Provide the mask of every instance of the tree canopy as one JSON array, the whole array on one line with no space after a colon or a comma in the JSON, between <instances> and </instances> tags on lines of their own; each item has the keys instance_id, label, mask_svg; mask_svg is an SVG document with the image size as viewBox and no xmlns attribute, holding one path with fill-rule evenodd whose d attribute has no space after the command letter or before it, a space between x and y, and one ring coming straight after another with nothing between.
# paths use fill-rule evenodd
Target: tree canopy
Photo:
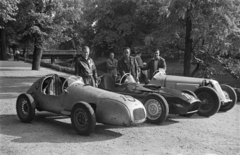
<instances>
[{"instance_id":1,"label":"tree canopy","mask_svg":"<svg viewBox=\"0 0 240 155\"><path fill-rule=\"evenodd\" d=\"M208 76L220 69L216 66L222 66L225 71L237 78L239 75L239 69L234 66L240 62L236 58L240 51L239 43L240 39L240 0L147 0L63 0L59 1L55 0L38 0L34 1L28 0L12 0L11 2L4 0L0 3L1 10L0 13L1 27L10 22L7 40L14 40L21 44L30 44L34 48L53 50L54 49L71 49L80 50L81 46L86 45L90 46L96 56L105 56L112 52L121 55L123 47L127 46L131 48L133 52L140 50L145 53L149 53L155 48L159 48L162 52L163 56L178 56L179 54L183 56L184 72L184 76ZM190 67L195 64L195 68Z\"/></svg>"}]
</instances>

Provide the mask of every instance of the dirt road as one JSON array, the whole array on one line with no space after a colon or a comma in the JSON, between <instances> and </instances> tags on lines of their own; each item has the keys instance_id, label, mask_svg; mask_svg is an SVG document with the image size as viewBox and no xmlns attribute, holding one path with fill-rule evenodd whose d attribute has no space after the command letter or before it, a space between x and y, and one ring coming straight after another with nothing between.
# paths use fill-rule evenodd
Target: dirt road
<instances>
[{"instance_id":1,"label":"dirt road","mask_svg":"<svg viewBox=\"0 0 240 155\"><path fill-rule=\"evenodd\" d=\"M32 83L41 76L50 73L57 72L49 69L43 68L39 71L31 71L31 66L23 62L0 62L0 152L1 155L35 155L62 154L66 155L70 154L83 155L121 155L125 154L130 155L191 155L240 155L240 102L231 110L227 112L220 112L209 118L206 118L195 115L191 118L186 118L175 115L169 115L168 120L161 125L154 125L145 123L138 126L128 127L121 127L109 126L101 124L97 124L96 129L93 134L88 137L80 136L76 134L71 125L70 119L65 117L59 116L44 112L37 112L36 117L32 123L26 124L20 122L16 115L15 103L17 97L20 93L25 92Z\"/></svg>"}]
</instances>

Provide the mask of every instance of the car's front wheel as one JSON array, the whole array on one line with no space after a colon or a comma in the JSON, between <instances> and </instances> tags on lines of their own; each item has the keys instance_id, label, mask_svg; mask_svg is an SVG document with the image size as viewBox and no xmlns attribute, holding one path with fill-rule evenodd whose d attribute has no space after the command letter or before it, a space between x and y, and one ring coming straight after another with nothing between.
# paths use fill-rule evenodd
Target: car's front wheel
<instances>
[{"instance_id":1,"label":"car's front wheel","mask_svg":"<svg viewBox=\"0 0 240 155\"><path fill-rule=\"evenodd\" d=\"M34 119L35 115L35 105L33 97L29 94L22 94L18 96L16 104L16 108L17 114L20 120L25 123L29 123Z\"/></svg>"},{"instance_id":2,"label":"car's front wheel","mask_svg":"<svg viewBox=\"0 0 240 155\"><path fill-rule=\"evenodd\" d=\"M158 94L151 94L147 96L146 97L143 102L147 112L147 122L155 124L160 124L165 121L169 113L169 107L167 102L164 97Z\"/></svg>"},{"instance_id":3,"label":"car's front wheel","mask_svg":"<svg viewBox=\"0 0 240 155\"><path fill-rule=\"evenodd\" d=\"M237 101L237 95L234 89L228 85L226 85L222 84L221 87L225 96L227 99L231 99L232 101L228 103L224 104L220 107L220 111L227 111L233 108L235 105Z\"/></svg>"},{"instance_id":4,"label":"car's front wheel","mask_svg":"<svg viewBox=\"0 0 240 155\"><path fill-rule=\"evenodd\" d=\"M194 92L198 97L201 101L201 105L197 113L201 116L209 117L213 115L219 111L221 105L219 97L217 93L213 88L204 86L195 90L195 92Z\"/></svg>"},{"instance_id":5,"label":"car's front wheel","mask_svg":"<svg viewBox=\"0 0 240 155\"><path fill-rule=\"evenodd\" d=\"M96 121L95 113L91 106L87 103L86 102L82 102L74 105L71 112L71 122L74 129L78 134L87 136L91 134L94 130L95 129Z\"/></svg>"}]
</instances>

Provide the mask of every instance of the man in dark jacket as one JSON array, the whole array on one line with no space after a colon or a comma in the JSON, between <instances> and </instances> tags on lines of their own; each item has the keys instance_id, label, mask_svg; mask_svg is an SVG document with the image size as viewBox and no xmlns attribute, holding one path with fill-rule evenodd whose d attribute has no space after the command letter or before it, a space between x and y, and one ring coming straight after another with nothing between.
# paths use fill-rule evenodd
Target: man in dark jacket
<instances>
[{"instance_id":1,"label":"man in dark jacket","mask_svg":"<svg viewBox=\"0 0 240 155\"><path fill-rule=\"evenodd\" d=\"M130 56L131 51L129 47L128 47L124 49L124 53L123 57L119 60L118 65L118 69L121 76L122 76L126 73L130 73L137 82L138 82L138 65L136 59L134 57Z\"/></svg>"},{"instance_id":2,"label":"man in dark jacket","mask_svg":"<svg viewBox=\"0 0 240 155\"><path fill-rule=\"evenodd\" d=\"M83 52L82 55L78 58L77 59L75 65L75 75L80 76L82 77L85 83L85 84L89 84L95 87L96 85L97 76L97 72L96 67L93 60L89 57L90 50L88 46L86 46L83 48Z\"/></svg>"},{"instance_id":3,"label":"man in dark jacket","mask_svg":"<svg viewBox=\"0 0 240 155\"><path fill-rule=\"evenodd\" d=\"M108 58L106 62L107 68L107 72L115 81L117 77L117 73L118 61L114 58L114 54L112 51L110 54L109 60Z\"/></svg>"},{"instance_id":4,"label":"man in dark jacket","mask_svg":"<svg viewBox=\"0 0 240 155\"><path fill-rule=\"evenodd\" d=\"M160 50L158 49L156 49L154 53L153 59L152 57L147 64L145 65L147 66L142 67L142 70L146 70L149 69L150 71L150 80L152 77L154 72L159 69L161 68L165 70L166 72L167 66L165 60L165 59L160 56Z\"/></svg>"}]
</instances>

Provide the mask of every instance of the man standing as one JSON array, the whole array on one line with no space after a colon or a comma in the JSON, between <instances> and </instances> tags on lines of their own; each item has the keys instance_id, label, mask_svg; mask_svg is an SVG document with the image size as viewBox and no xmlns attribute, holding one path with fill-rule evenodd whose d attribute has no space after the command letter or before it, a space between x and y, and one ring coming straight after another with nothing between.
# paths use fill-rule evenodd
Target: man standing
<instances>
[{"instance_id":1,"label":"man standing","mask_svg":"<svg viewBox=\"0 0 240 155\"><path fill-rule=\"evenodd\" d=\"M149 60L149 62L145 65L147 66L143 66L142 69L143 70L149 69L150 71L150 80L152 77L154 72L159 69L161 68L165 70L165 72L167 68L166 64L165 59L160 56L160 50L158 49L156 49L154 53L154 54L153 58Z\"/></svg>"},{"instance_id":2,"label":"man standing","mask_svg":"<svg viewBox=\"0 0 240 155\"><path fill-rule=\"evenodd\" d=\"M82 56L81 54L79 58L77 58L75 65L75 75L81 76L83 79L85 84L88 84L93 86L96 87L97 73L96 67L93 61L89 56L90 50L88 46L84 46Z\"/></svg>"},{"instance_id":3,"label":"man standing","mask_svg":"<svg viewBox=\"0 0 240 155\"><path fill-rule=\"evenodd\" d=\"M112 51L110 54L110 58L106 60L108 61L106 61L107 67L107 73L112 77L113 77L114 80L116 80L117 76L117 70L118 62L115 58L114 60L114 54Z\"/></svg>"},{"instance_id":4,"label":"man standing","mask_svg":"<svg viewBox=\"0 0 240 155\"><path fill-rule=\"evenodd\" d=\"M130 73L137 82L138 82L138 65L136 59L134 57L130 56L131 51L129 47L128 47L124 49L124 53L123 57L119 60L118 65L118 69L121 76L122 76L126 73Z\"/></svg>"}]
</instances>

